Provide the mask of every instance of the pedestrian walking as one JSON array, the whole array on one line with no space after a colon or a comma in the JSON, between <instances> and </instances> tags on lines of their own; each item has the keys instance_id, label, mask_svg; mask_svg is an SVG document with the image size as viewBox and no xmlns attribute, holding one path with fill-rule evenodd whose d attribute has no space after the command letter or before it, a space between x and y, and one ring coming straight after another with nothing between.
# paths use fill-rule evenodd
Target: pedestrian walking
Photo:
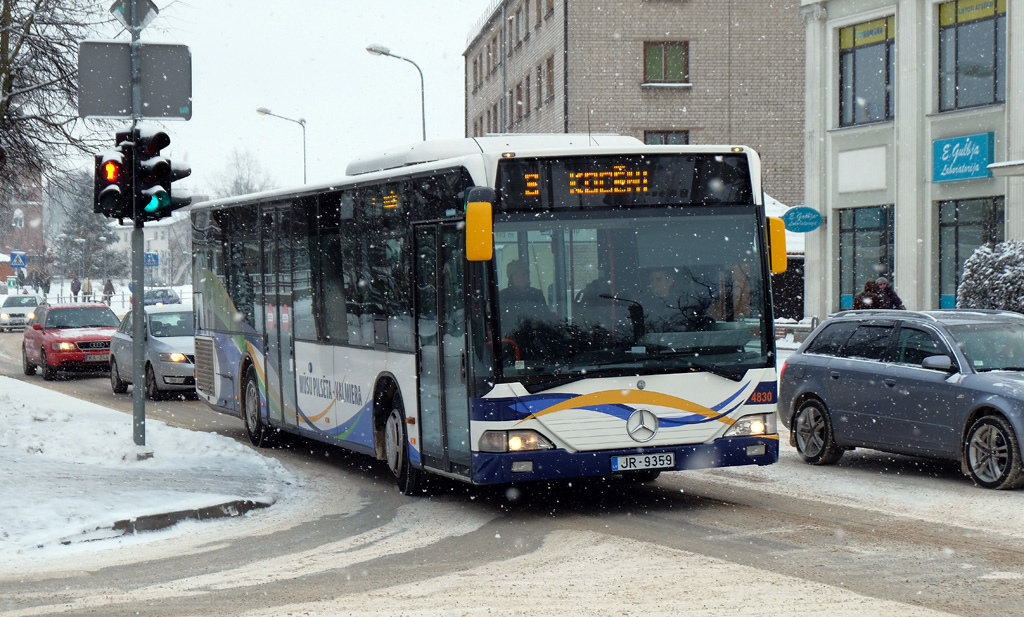
<instances>
[{"instance_id":1,"label":"pedestrian walking","mask_svg":"<svg viewBox=\"0 0 1024 617\"><path fill-rule=\"evenodd\" d=\"M83 283L81 288L82 294L82 302L91 302L92 298L93 290L91 280L87 277Z\"/></svg>"},{"instance_id":2,"label":"pedestrian walking","mask_svg":"<svg viewBox=\"0 0 1024 617\"><path fill-rule=\"evenodd\" d=\"M880 277L875 281L879 288L878 292L881 299L881 304L880 308L889 309L906 309L901 299L889 284L888 279L884 277Z\"/></svg>"},{"instance_id":3,"label":"pedestrian walking","mask_svg":"<svg viewBox=\"0 0 1024 617\"><path fill-rule=\"evenodd\" d=\"M114 292L114 287L112 283L111 279L108 278L105 283L103 289L103 302L109 306L111 304L112 296Z\"/></svg>"},{"instance_id":4,"label":"pedestrian walking","mask_svg":"<svg viewBox=\"0 0 1024 617\"><path fill-rule=\"evenodd\" d=\"M78 294L82 287L82 283L81 283L76 274L72 280L70 285L73 302L78 302Z\"/></svg>"},{"instance_id":5,"label":"pedestrian walking","mask_svg":"<svg viewBox=\"0 0 1024 617\"><path fill-rule=\"evenodd\" d=\"M868 280L864 285L863 291L859 293L854 297L852 309L857 310L877 309L881 308L882 300L877 282L873 280Z\"/></svg>"}]
</instances>

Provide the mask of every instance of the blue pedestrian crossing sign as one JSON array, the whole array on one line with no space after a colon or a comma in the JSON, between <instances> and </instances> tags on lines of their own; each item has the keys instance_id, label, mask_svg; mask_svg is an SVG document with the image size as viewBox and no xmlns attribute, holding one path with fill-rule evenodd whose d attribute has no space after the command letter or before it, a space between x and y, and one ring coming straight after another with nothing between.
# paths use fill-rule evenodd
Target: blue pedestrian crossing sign
<instances>
[{"instance_id":1,"label":"blue pedestrian crossing sign","mask_svg":"<svg viewBox=\"0 0 1024 617\"><path fill-rule=\"evenodd\" d=\"M144 263L145 267L154 267L158 266L158 254L151 252L146 252L144 255Z\"/></svg>"},{"instance_id":2,"label":"blue pedestrian crossing sign","mask_svg":"<svg viewBox=\"0 0 1024 617\"><path fill-rule=\"evenodd\" d=\"M26 268L26 252L12 252L10 255L10 268Z\"/></svg>"}]
</instances>

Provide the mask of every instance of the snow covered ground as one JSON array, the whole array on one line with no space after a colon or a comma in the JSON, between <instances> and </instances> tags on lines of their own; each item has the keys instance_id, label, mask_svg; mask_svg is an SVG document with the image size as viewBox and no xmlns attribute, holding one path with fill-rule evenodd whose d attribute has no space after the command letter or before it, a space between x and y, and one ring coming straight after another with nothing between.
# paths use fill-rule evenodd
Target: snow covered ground
<instances>
[{"instance_id":1,"label":"snow covered ground","mask_svg":"<svg viewBox=\"0 0 1024 617\"><path fill-rule=\"evenodd\" d=\"M278 463L229 438L170 427L154 420L147 421L147 447L155 456L140 461L133 441L130 416L6 377L0 379L0 578L35 570L48 571L71 555L88 560L112 548L137 554L206 534L215 529L224 534L256 524L279 511L297 507L307 486ZM507 562L397 588L344 597L345 606L386 606L419 615L485 615L492 608L516 610L502 614L572 614L587 598L606 592L610 600L590 614L678 615L679 589L642 580L625 580L615 565L642 551L674 576L701 578L703 589L733 590L700 599L704 608L686 614L819 614L826 605L833 617L868 614L937 615L942 613L862 596L844 589L787 577L765 580L753 569L699 555L599 534L576 535L560 532L546 539L543 551L520 558L521 567ZM1014 536L1024 536L1019 523L1024 505L1024 491L990 491L977 488L951 464L919 464L911 459L892 459L871 451L848 453L839 465L826 469L805 465L785 442L778 465L684 472L664 475L659 483L665 486L684 485L686 473L733 485L769 487L773 493L850 506L899 518L905 517ZM92 542L75 541L98 536L113 522L155 512L200 508L237 499L276 501L275 506L239 518L179 524L173 528ZM370 560L407 548L395 544L366 541L365 550L343 550L329 562L334 569L347 559ZM517 585L545 593L524 613L515 588L506 585L510 565L525 575ZM340 599L288 607L308 615L337 615ZM396 519L441 506L412 498ZM983 573L1024 584L1024 566L1013 572ZM552 588L543 582L568 575L572 586ZM483 604L477 591L483 585L497 592ZM367 608L358 615L389 615L388 610ZM638 590L636 598L609 589ZM251 611L248 615L282 614L275 611ZM353 538L345 542L357 547L364 540ZM538 601L551 610L537 612ZM459 533L454 526L439 535Z\"/></svg>"}]
</instances>

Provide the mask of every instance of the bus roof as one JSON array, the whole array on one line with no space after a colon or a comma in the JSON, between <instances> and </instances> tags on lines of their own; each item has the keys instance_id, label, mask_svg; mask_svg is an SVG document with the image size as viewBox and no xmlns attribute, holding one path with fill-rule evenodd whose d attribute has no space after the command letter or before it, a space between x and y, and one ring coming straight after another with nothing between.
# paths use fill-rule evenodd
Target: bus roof
<instances>
[{"instance_id":1,"label":"bus roof","mask_svg":"<svg viewBox=\"0 0 1024 617\"><path fill-rule=\"evenodd\" d=\"M565 148L604 146L634 147L643 143L635 138L613 134L494 134L481 137L420 142L396 147L361 156L350 163L345 172L351 176L470 155L492 152L505 152L511 150Z\"/></svg>"},{"instance_id":2,"label":"bus roof","mask_svg":"<svg viewBox=\"0 0 1024 617\"><path fill-rule=\"evenodd\" d=\"M346 166L346 175L333 181L286 188L271 189L258 193L228 197L193 204L188 210L193 211L279 197L314 193L320 190L365 181L373 182L391 175L403 175L413 165L425 170L454 164L467 165L473 173L479 173L488 160L493 161L508 155L531 156L557 156L579 154L581 148L593 149L591 154L601 151L605 153L646 151L644 152L681 152L720 153L744 151L757 156L755 152L744 146L726 145L647 145L633 137L614 134L557 134L494 134L472 138L426 141L398 146L359 157ZM755 194L760 195L760 167L755 175Z\"/></svg>"}]
</instances>

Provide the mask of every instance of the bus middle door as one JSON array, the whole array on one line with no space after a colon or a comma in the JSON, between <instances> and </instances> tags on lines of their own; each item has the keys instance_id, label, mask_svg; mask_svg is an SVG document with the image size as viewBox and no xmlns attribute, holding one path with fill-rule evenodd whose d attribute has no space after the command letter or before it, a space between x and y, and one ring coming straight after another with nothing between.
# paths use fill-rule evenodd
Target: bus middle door
<instances>
[{"instance_id":1,"label":"bus middle door","mask_svg":"<svg viewBox=\"0 0 1024 617\"><path fill-rule=\"evenodd\" d=\"M418 370L421 450L424 464L435 469L468 477L471 472L468 401L465 358L466 346L464 234L453 224L433 224L416 227L416 325L419 354Z\"/></svg>"}]
</instances>

